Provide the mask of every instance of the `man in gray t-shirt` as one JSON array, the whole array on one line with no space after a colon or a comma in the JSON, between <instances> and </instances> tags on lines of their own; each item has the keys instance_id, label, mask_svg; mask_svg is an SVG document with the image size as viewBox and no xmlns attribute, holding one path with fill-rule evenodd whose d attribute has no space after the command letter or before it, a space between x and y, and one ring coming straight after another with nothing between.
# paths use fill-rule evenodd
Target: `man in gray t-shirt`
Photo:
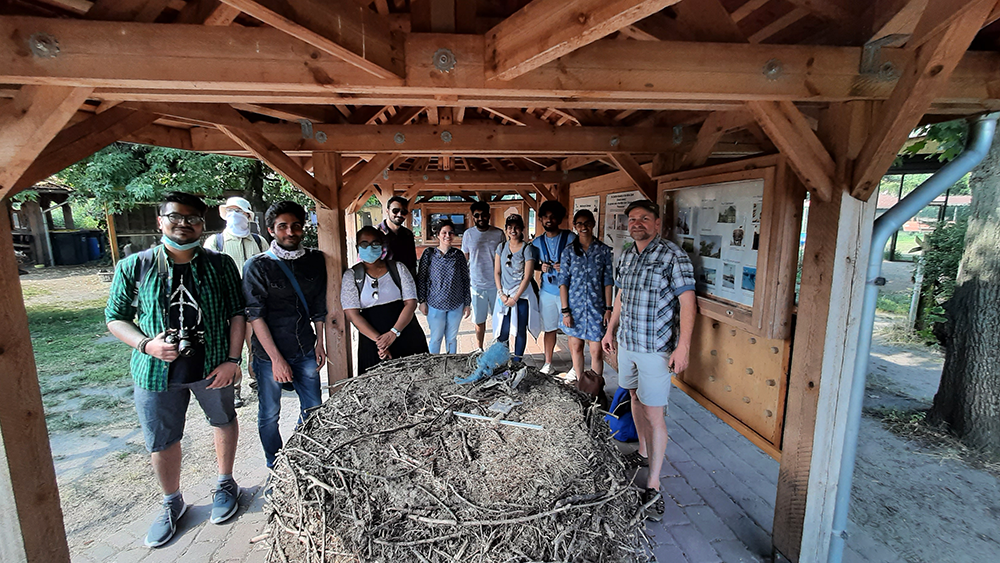
<instances>
[{"instance_id":1,"label":"man in gray t-shirt","mask_svg":"<svg viewBox=\"0 0 1000 563\"><path fill-rule=\"evenodd\" d=\"M470 210L474 219L475 228L469 229L463 234L462 247L469 265L473 315L476 326L476 334L479 348L483 348L487 316L491 314L496 298L496 291L494 279L494 257L496 249L506 240L503 231L490 225L491 213L488 203L480 201L472 204Z\"/></svg>"}]
</instances>

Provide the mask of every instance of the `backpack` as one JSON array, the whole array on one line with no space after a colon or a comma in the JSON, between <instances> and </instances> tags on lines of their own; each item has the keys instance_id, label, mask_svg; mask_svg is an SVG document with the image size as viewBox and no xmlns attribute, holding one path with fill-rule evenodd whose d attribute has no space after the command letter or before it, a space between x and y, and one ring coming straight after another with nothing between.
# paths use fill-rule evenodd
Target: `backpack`
<instances>
[{"instance_id":1,"label":"backpack","mask_svg":"<svg viewBox=\"0 0 1000 563\"><path fill-rule=\"evenodd\" d=\"M135 279L135 285L132 306L138 306L138 301L139 289L146 279L155 262L157 270L156 275L162 278L166 278L167 274L167 265L166 254L161 245L158 245L152 248L144 250L136 254L136 261L138 264L139 274ZM203 249L209 261L210 267L216 271L221 271L223 267L222 257L226 255L207 249Z\"/></svg>"},{"instance_id":2,"label":"backpack","mask_svg":"<svg viewBox=\"0 0 1000 563\"><path fill-rule=\"evenodd\" d=\"M224 234L220 232L213 236L213 243L214 249L218 252L223 252L224 244ZM252 236L259 250L263 251L267 246L261 236L255 233L251 233Z\"/></svg>"},{"instance_id":3,"label":"backpack","mask_svg":"<svg viewBox=\"0 0 1000 563\"><path fill-rule=\"evenodd\" d=\"M364 267L364 263L360 262L352 267L355 283L357 287L358 295L360 299L366 273ZM395 260L384 260L390 276L402 295L402 288L397 263Z\"/></svg>"},{"instance_id":4,"label":"backpack","mask_svg":"<svg viewBox=\"0 0 1000 563\"><path fill-rule=\"evenodd\" d=\"M605 415L604 420L608 423L612 437L616 440L623 442L634 442L639 440L631 411L631 400L629 390L619 387L612 400L609 411L611 414Z\"/></svg>"}]
</instances>

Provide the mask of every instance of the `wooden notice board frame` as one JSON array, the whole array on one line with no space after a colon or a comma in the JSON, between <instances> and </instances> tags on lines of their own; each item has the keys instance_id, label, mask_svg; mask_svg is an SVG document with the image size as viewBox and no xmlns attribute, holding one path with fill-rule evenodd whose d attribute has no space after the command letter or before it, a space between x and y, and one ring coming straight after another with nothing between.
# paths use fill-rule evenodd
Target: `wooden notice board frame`
<instances>
[{"instance_id":1,"label":"wooden notice board frame","mask_svg":"<svg viewBox=\"0 0 1000 563\"><path fill-rule=\"evenodd\" d=\"M789 174L784 157L774 156L741 163L742 169L727 165L660 177L658 183L658 196L666 217L676 217L676 199L672 192L731 182L759 179L764 179L763 199L757 259L756 288L752 307L715 296L698 292L699 312L713 319L736 326L753 334L769 338L784 339L790 336L796 270L804 191L793 174ZM662 222L667 230L663 235L673 239L674 220Z\"/></svg>"}]
</instances>

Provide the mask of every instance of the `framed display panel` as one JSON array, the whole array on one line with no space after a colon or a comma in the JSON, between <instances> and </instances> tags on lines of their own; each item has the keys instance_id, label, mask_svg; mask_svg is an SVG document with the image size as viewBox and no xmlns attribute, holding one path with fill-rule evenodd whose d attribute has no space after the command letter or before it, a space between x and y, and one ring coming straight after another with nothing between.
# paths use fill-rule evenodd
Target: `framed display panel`
<instances>
[{"instance_id":1,"label":"framed display panel","mask_svg":"<svg viewBox=\"0 0 1000 563\"><path fill-rule=\"evenodd\" d=\"M469 202L428 202L419 205L423 224L422 235L420 243L424 245L437 245L437 239L431 232L438 219L449 218L455 223L457 236L453 240L452 244L460 247L461 236L466 229L473 226Z\"/></svg>"},{"instance_id":2,"label":"framed display panel","mask_svg":"<svg viewBox=\"0 0 1000 563\"><path fill-rule=\"evenodd\" d=\"M724 171L711 167L698 176L690 172L679 178L668 176L659 180L659 196L664 215L663 234L688 251L696 270L699 313L763 337L782 339L789 337L804 191L794 175L788 174L783 157L773 157L744 165L749 169Z\"/></svg>"}]
</instances>

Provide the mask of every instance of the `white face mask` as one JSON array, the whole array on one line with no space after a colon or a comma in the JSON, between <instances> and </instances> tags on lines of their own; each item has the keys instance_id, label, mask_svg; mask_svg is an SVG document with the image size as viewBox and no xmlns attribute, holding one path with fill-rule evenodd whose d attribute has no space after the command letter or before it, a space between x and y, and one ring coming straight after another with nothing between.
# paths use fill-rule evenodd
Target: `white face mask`
<instances>
[{"instance_id":1,"label":"white face mask","mask_svg":"<svg viewBox=\"0 0 1000 563\"><path fill-rule=\"evenodd\" d=\"M240 237L246 237L250 235L250 230L249 219L242 213L235 211L229 211L226 216L227 230L235 236Z\"/></svg>"}]
</instances>

